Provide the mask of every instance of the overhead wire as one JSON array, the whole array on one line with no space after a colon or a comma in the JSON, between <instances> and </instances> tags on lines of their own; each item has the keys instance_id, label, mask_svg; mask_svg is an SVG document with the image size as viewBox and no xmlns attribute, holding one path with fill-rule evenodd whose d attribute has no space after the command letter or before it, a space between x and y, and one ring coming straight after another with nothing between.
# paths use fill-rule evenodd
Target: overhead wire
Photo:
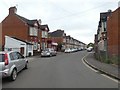
<instances>
[{"instance_id":1,"label":"overhead wire","mask_svg":"<svg viewBox=\"0 0 120 90\"><path fill-rule=\"evenodd\" d=\"M69 15L66 15L62 17L58 17L58 18L53 18L54 19L46 20L46 22L50 22L51 21L52 22L52 21L61 20L61 19L69 18L69 17L73 17L73 16L81 17L82 16L82 13L84 15L86 13L90 12L90 11L100 8L100 7L105 7L106 5L108 5L108 2L105 3L101 5L86 10L88 10L80 11L80 12L72 13L66 10L66 9L60 7L58 5L55 5L55 7L57 6L58 7L64 10L64 11L69 12ZM109 3L110 4L110 3ZM112 4L112 3L111 3ZM54 5L54 4L53 5ZM81 16L80 16L81 15Z\"/></svg>"}]
</instances>

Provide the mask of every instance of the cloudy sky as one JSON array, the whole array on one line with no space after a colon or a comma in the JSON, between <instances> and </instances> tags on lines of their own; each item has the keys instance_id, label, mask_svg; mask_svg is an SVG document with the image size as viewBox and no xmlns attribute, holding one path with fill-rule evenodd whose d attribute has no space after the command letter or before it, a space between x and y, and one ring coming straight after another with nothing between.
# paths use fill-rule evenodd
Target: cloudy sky
<instances>
[{"instance_id":1,"label":"cloudy sky","mask_svg":"<svg viewBox=\"0 0 120 90\"><path fill-rule=\"evenodd\" d=\"M113 11L118 8L118 4L119 0L0 0L0 14L1 12L0 18L0 22L7 16L9 11L8 12L9 7L14 6L18 7L17 8L17 14L29 19L40 19L42 20L42 24L48 24L49 27L51 32L57 30L55 29L60 29L64 30L66 34L87 44L90 42L94 42L94 34L96 34L99 20L100 16L100 12L105 12L109 10L110 9Z\"/></svg>"}]
</instances>

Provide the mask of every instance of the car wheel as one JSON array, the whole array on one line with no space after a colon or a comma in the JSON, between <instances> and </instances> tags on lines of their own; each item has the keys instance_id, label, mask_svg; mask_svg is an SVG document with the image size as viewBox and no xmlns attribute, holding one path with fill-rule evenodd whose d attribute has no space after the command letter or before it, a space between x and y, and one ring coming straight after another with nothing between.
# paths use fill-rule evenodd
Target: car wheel
<instances>
[{"instance_id":1,"label":"car wheel","mask_svg":"<svg viewBox=\"0 0 120 90\"><path fill-rule=\"evenodd\" d=\"M15 81L17 77L17 70L15 69L14 68L10 77L11 82L12 81Z\"/></svg>"},{"instance_id":2,"label":"car wheel","mask_svg":"<svg viewBox=\"0 0 120 90\"><path fill-rule=\"evenodd\" d=\"M50 57L52 57L52 54L50 54Z\"/></svg>"},{"instance_id":3,"label":"car wheel","mask_svg":"<svg viewBox=\"0 0 120 90\"><path fill-rule=\"evenodd\" d=\"M26 61L25 68L23 69L28 69L28 63Z\"/></svg>"}]
</instances>

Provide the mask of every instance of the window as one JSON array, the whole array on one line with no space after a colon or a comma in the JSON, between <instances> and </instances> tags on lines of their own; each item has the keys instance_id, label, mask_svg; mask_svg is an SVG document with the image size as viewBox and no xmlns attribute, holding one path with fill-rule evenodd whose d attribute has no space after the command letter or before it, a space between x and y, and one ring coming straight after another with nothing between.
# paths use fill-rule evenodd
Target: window
<instances>
[{"instance_id":1,"label":"window","mask_svg":"<svg viewBox=\"0 0 120 90\"><path fill-rule=\"evenodd\" d=\"M12 53L14 60L17 60L18 58L18 56L16 52L14 52Z\"/></svg>"},{"instance_id":2,"label":"window","mask_svg":"<svg viewBox=\"0 0 120 90\"><path fill-rule=\"evenodd\" d=\"M10 53L10 59L13 60L14 60L12 53Z\"/></svg>"},{"instance_id":3,"label":"window","mask_svg":"<svg viewBox=\"0 0 120 90\"><path fill-rule=\"evenodd\" d=\"M32 36L37 36L38 34L38 29L34 27L30 27L29 31L29 35Z\"/></svg>"},{"instance_id":4,"label":"window","mask_svg":"<svg viewBox=\"0 0 120 90\"><path fill-rule=\"evenodd\" d=\"M5 57L4 58L4 54L0 54L0 62L3 62Z\"/></svg>"},{"instance_id":5,"label":"window","mask_svg":"<svg viewBox=\"0 0 120 90\"><path fill-rule=\"evenodd\" d=\"M36 43L34 43L33 46L33 50L37 50L37 48L38 44Z\"/></svg>"},{"instance_id":6,"label":"window","mask_svg":"<svg viewBox=\"0 0 120 90\"><path fill-rule=\"evenodd\" d=\"M48 36L48 35L47 31L42 31L42 38L47 38Z\"/></svg>"},{"instance_id":7,"label":"window","mask_svg":"<svg viewBox=\"0 0 120 90\"><path fill-rule=\"evenodd\" d=\"M17 52L18 58L20 59L24 57L19 53Z\"/></svg>"}]
</instances>

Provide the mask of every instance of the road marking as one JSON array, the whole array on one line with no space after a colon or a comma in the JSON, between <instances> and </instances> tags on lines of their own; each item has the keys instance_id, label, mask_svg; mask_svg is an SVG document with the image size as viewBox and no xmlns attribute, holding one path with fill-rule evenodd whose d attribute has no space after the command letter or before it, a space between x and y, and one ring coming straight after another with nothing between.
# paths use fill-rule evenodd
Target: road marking
<instances>
[{"instance_id":1,"label":"road marking","mask_svg":"<svg viewBox=\"0 0 120 90\"><path fill-rule=\"evenodd\" d=\"M115 82L120 83L119 81L106 75L104 74L100 74L103 76L110 79Z\"/></svg>"},{"instance_id":2,"label":"road marking","mask_svg":"<svg viewBox=\"0 0 120 90\"><path fill-rule=\"evenodd\" d=\"M82 59L83 64L87 67L95 72L99 72L100 71L96 70L88 65L88 64L85 63L83 59L90 54L86 54ZM111 77L107 75L103 74L100 74L103 76L117 83L120 83L118 80Z\"/></svg>"},{"instance_id":3,"label":"road marking","mask_svg":"<svg viewBox=\"0 0 120 90\"><path fill-rule=\"evenodd\" d=\"M98 71L94 69L85 63L83 59L89 54L85 55L82 59L82 63L83 62L85 66L89 68L95 72L99 72Z\"/></svg>"}]
</instances>

